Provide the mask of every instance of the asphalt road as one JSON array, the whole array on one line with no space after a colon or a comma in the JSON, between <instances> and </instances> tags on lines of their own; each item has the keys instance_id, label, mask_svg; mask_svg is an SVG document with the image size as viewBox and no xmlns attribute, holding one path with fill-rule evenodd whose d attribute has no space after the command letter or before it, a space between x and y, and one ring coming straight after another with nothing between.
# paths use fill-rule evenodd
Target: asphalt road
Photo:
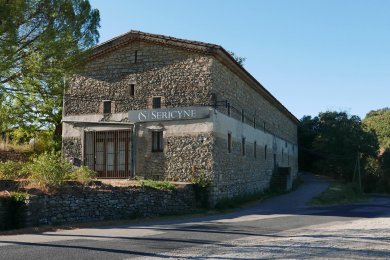
<instances>
[{"instance_id":1,"label":"asphalt road","mask_svg":"<svg viewBox=\"0 0 390 260\"><path fill-rule=\"evenodd\" d=\"M336 225L350 224L363 220L368 230L367 224L372 220L386 220L390 215L390 198L377 196L367 203L344 206L322 207L312 207L305 205L308 200L325 189L328 184L326 180L318 177L306 175L304 184L297 190L291 193L273 198L261 203L255 203L245 208L226 214L182 220L163 221L144 224L92 228L60 231L35 234L0 236L0 259L131 259L135 258L152 259L235 259L284 258L299 258L328 257L337 256L341 258L357 258L362 255L361 247L365 245L367 241L356 241L362 235L371 241L379 243L375 250L364 251L364 258L390 258L390 238L386 234L375 240L378 232L366 233L359 231L354 237L348 236L348 232L336 237L333 233L326 238L324 228ZM338 239L345 242L349 237L352 244L343 246L342 250L332 243ZM314 238L317 243L315 247L310 243ZM335 253L328 249L339 248ZM294 255L287 255L288 252L294 252ZM304 230L306 235L302 235ZM308 237L312 240L307 241Z\"/></svg>"}]
</instances>

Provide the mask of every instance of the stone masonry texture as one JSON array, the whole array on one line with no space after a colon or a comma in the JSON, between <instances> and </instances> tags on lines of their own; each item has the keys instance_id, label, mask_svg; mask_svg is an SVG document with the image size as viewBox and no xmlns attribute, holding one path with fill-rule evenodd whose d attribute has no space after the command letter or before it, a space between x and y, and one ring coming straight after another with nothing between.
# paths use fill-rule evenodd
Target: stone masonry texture
<instances>
[{"instance_id":1,"label":"stone masonry texture","mask_svg":"<svg viewBox=\"0 0 390 260\"><path fill-rule=\"evenodd\" d=\"M204 46L211 49L213 45L202 45L194 44L194 48L182 47L191 41L172 44L172 38L156 37L155 42L151 41L152 35L144 39L125 42L114 50L101 53L90 60L84 72L74 76L70 82L69 89L65 97L64 108L64 116L102 114L102 100L112 100L111 113L125 113L130 110L151 109L153 95L161 97L162 107L186 107L203 105L212 106L225 115L229 114L226 104L231 105L230 116L237 120L237 125L246 124L286 142L286 147L273 150L270 144L265 158L265 148L259 141L256 158L253 153L253 143L248 141L246 156L241 155L241 140L233 140L233 151L228 155L226 136L212 131L200 133L172 132L164 130L163 123L155 122L164 132L164 152L151 152L151 133L146 127L140 126L136 133L136 177L150 179L180 181L191 181L194 175L204 174L212 183L211 191L213 203L222 198L238 196L264 190L269 186L275 164L274 155L278 166L291 167L292 179L296 176L298 168L297 161L297 124L278 102L269 97L265 98L260 90L260 86L252 84L236 70L243 71L229 60L215 54L219 50L209 51L200 51ZM74 157L82 160L82 136L68 136L63 139L64 154L68 157ZM292 153L286 156L285 151L296 151ZM133 96L130 90L133 86L135 91ZM240 122L244 114L244 123Z\"/></svg>"},{"instance_id":2,"label":"stone masonry texture","mask_svg":"<svg viewBox=\"0 0 390 260\"><path fill-rule=\"evenodd\" d=\"M145 217L166 214L181 214L191 212L195 209L195 200L192 185L188 185L177 189L173 191L163 191L146 188L112 187L104 190L91 188L73 188L69 191L64 190L57 194L49 195L30 195L26 203L27 207L27 211L26 226L34 226L46 224L64 224L107 220L128 219L138 217Z\"/></svg>"}]
</instances>

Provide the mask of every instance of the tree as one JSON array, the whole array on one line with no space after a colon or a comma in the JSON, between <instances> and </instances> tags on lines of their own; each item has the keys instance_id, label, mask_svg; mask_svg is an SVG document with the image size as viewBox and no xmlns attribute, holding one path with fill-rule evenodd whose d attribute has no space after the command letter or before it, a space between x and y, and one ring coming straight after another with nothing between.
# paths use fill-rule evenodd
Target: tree
<instances>
[{"instance_id":1,"label":"tree","mask_svg":"<svg viewBox=\"0 0 390 260\"><path fill-rule=\"evenodd\" d=\"M380 146L383 150L385 149L389 149L390 147L390 108L382 108L384 109L374 110L369 112L366 116L363 121L363 123L367 129L369 129L373 130L376 134L378 138L380 145Z\"/></svg>"},{"instance_id":2,"label":"tree","mask_svg":"<svg viewBox=\"0 0 390 260\"><path fill-rule=\"evenodd\" d=\"M228 51L228 52L239 65L244 66L244 64L246 60L246 58L245 57L241 57L237 55L233 52L232 51Z\"/></svg>"},{"instance_id":3,"label":"tree","mask_svg":"<svg viewBox=\"0 0 390 260\"><path fill-rule=\"evenodd\" d=\"M358 116L350 116L344 112L329 112L320 113L316 118L304 117L301 125L299 129L299 143L304 145L303 149L309 150L310 154L315 155L310 159L314 160L313 167L315 171L347 180L352 180L355 163L358 151L366 157L375 157L378 149L378 145L376 137L373 132L364 130L361 120Z\"/></svg>"},{"instance_id":4,"label":"tree","mask_svg":"<svg viewBox=\"0 0 390 260\"><path fill-rule=\"evenodd\" d=\"M89 53L88 49L97 43L99 35L98 30L100 18L98 10L92 8L87 0L0 0L0 100L1 112L6 105L12 115L8 115L15 120L15 125L21 127L40 128L59 127L61 118L62 96L66 85L64 79L81 69Z\"/></svg>"}]
</instances>

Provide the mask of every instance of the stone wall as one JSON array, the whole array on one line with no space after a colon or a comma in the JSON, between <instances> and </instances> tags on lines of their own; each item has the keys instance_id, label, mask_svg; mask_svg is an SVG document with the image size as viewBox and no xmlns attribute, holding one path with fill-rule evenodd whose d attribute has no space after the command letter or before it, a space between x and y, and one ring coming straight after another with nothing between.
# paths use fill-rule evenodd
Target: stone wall
<instances>
[{"instance_id":1,"label":"stone wall","mask_svg":"<svg viewBox=\"0 0 390 260\"><path fill-rule=\"evenodd\" d=\"M65 156L67 159L71 159L73 162L77 161L81 162L82 160L82 142L81 137L63 137L62 140L62 147L63 151L67 151L65 152Z\"/></svg>"},{"instance_id":2,"label":"stone wall","mask_svg":"<svg viewBox=\"0 0 390 260\"><path fill-rule=\"evenodd\" d=\"M197 175L205 174L204 175L206 179L213 180L213 154L212 154L214 143L214 136L210 133L206 133L202 134L194 135L172 136L167 138L167 149L165 153L166 162L165 165L166 179L174 181L190 181Z\"/></svg>"},{"instance_id":3,"label":"stone wall","mask_svg":"<svg viewBox=\"0 0 390 260\"><path fill-rule=\"evenodd\" d=\"M241 140L233 138L231 153L227 153L227 139L222 137L216 137L215 146L213 151L215 180L214 184L211 190L212 205L224 198L230 198L258 192L263 190L269 187L270 182L274 166L272 153L272 149L267 149L267 155L265 155L265 148L258 143L256 150L256 157L254 157L254 144L251 142L246 142L246 152L244 156L242 152Z\"/></svg>"},{"instance_id":4,"label":"stone wall","mask_svg":"<svg viewBox=\"0 0 390 260\"><path fill-rule=\"evenodd\" d=\"M213 134L209 133L181 133L181 135L177 135L168 128L164 132L164 147L163 152L152 152L151 133L148 129L143 129L137 140L137 163L136 161L137 169L136 175L148 179L190 182L194 174L204 173L210 179L212 179L213 161L212 151L214 142Z\"/></svg>"},{"instance_id":5,"label":"stone wall","mask_svg":"<svg viewBox=\"0 0 390 260\"><path fill-rule=\"evenodd\" d=\"M27 202L27 211L26 226L35 226L45 224L62 224L86 222L107 220L128 219L138 217L154 216L164 214L181 214L191 212L195 209L195 199L192 185L179 188L174 191L164 191L148 189L123 187L114 187L104 190L88 188L66 191L60 193L55 195L31 195Z\"/></svg>"},{"instance_id":6,"label":"stone wall","mask_svg":"<svg viewBox=\"0 0 390 260\"><path fill-rule=\"evenodd\" d=\"M219 101L223 101L227 100L235 109L231 109L231 116L241 121L241 111L244 110L245 120L247 124L253 125L254 120L256 123L256 127L267 131L286 140L292 144L297 144L297 125L294 123L284 114L250 86L236 74L227 67L214 58L211 68L212 82L212 87L211 91L216 94L216 99ZM219 103L218 110L226 114L227 114L227 108L223 106L223 103Z\"/></svg>"},{"instance_id":7,"label":"stone wall","mask_svg":"<svg viewBox=\"0 0 390 260\"><path fill-rule=\"evenodd\" d=\"M6 213L6 208L3 201L0 198L0 230L2 230L6 229L6 217L7 211Z\"/></svg>"},{"instance_id":8,"label":"stone wall","mask_svg":"<svg viewBox=\"0 0 390 260\"><path fill-rule=\"evenodd\" d=\"M74 76L70 83L70 87L65 100L64 110L66 115L88 114L101 113L102 100L110 100L115 101L114 112L126 112L130 110L145 109L151 106L151 96L162 96L163 106L170 107L180 107L191 106L195 104L211 104L210 86L211 78L210 73L211 57L170 47L142 42L133 42L115 51L106 54L90 61L83 74ZM130 87L134 83L135 92L134 96L130 95ZM137 62L134 55L137 50Z\"/></svg>"}]
</instances>

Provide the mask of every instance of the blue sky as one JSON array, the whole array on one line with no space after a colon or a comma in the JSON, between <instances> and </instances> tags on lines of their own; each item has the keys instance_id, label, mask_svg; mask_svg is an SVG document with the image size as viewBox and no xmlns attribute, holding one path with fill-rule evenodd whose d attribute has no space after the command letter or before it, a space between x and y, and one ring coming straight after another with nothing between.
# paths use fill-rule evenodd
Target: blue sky
<instances>
[{"instance_id":1,"label":"blue sky","mask_svg":"<svg viewBox=\"0 0 390 260\"><path fill-rule=\"evenodd\" d=\"M299 119L304 115L316 115L320 112L328 110L341 110L363 117L371 110L390 106L390 1L382 0L314 0L244 0L240 1L224 0L179 0L90 0L92 7L99 9L101 17L100 42L108 40L131 29L218 44L246 59L244 67Z\"/></svg>"}]
</instances>

